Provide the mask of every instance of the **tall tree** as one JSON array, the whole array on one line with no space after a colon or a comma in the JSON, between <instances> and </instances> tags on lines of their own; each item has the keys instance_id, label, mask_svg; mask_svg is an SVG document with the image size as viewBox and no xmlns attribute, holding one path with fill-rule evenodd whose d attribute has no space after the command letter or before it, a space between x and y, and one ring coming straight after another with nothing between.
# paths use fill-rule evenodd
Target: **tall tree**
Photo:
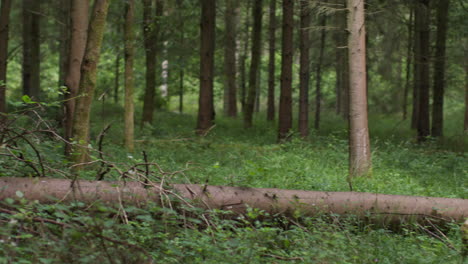
<instances>
[{"instance_id":1,"label":"tall tree","mask_svg":"<svg viewBox=\"0 0 468 264\"><path fill-rule=\"evenodd\" d=\"M276 0L270 0L269 13L269 53L268 76L268 86L267 109L267 120L272 122L275 118L275 60L276 38Z\"/></svg>"},{"instance_id":2,"label":"tall tree","mask_svg":"<svg viewBox=\"0 0 468 264\"><path fill-rule=\"evenodd\" d=\"M214 67L215 32L216 6L216 0L201 0L202 7L200 28L201 34L200 33L201 38L200 43L201 43L200 52L200 79L199 102L197 125L197 133L201 135L205 134L213 124L215 113L213 99L213 89Z\"/></svg>"},{"instance_id":3,"label":"tall tree","mask_svg":"<svg viewBox=\"0 0 468 264\"><path fill-rule=\"evenodd\" d=\"M134 26L134 18L135 0L128 0L126 3L125 13L124 36L125 71L124 76L125 81L125 85L124 122L125 126L124 139L124 144L128 152L134 152L134 81L133 71L134 57L134 45L135 39Z\"/></svg>"},{"instance_id":4,"label":"tall tree","mask_svg":"<svg viewBox=\"0 0 468 264\"><path fill-rule=\"evenodd\" d=\"M246 94L246 67L246 62L249 45L250 41L249 39L250 21L250 15L249 10L250 12L251 1L246 1L246 7L244 28L244 32L242 40L242 47L240 51L239 61L239 65L240 85L239 84L240 90L240 100L242 108L242 112L245 112Z\"/></svg>"},{"instance_id":5,"label":"tall tree","mask_svg":"<svg viewBox=\"0 0 468 264\"><path fill-rule=\"evenodd\" d=\"M9 21L11 6L11 0L1 0L0 19L0 122L2 118L1 113L6 113L6 84L7 62L8 49L9 33Z\"/></svg>"},{"instance_id":6,"label":"tall tree","mask_svg":"<svg viewBox=\"0 0 468 264\"><path fill-rule=\"evenodd\" d=\"M283 141L287 138L292 127L292 72L293 50L294 52L293 43L294 13L294 0L283 0L282 5L283 13L282 32L281 79L280 104L279 105L279 115L278 140Z\"/></svg>"},{"instance_id":7,"label":"tall tree","mask_svg":"<svg viewBox=\"0 0 468 264\"><path fill-rule=\"evenodd\" d=\"M75 98L77 95L80 82L81 71L81 66L86 46L88 22L89 5L89 1L76 0L72 0L71 5L71 32L69 50L67 58L68 58L67 69L65 79L65 85L67 88L67 92L65 95L65 138L69 141L72 137L72 132L75 106L76 102ZM71 145L66 144L65 149L65 154L68 156L71 150Z\"/></svg>"},{"instance_id":8,"label":"tall tree","mask_svg":"<svg viewBox=\"0 0 468 264\"><path fill-rule=\"evenodd\" d=\"M89 140L90 118L91 106L96 85L97 69L107 16L110 0L95 0L88 29L86 47L81 67L81 74L78 94L81 96L77 98L74 115L73 130L73 137L78 142L71 159L76 163L80 163L85 162L88 156L86 147ZM76 166L75 169L81 169L81 166Z\"/></svg>"},{"instance_id":9,"label":"tall tree","mask_svg":"<svg viewBox=\"0 0 468 264\"><path fill-rule=\"evenodd\" d=\"M335 17L335 26L337 29L333 35L333 39L335 44L335 58L336 92L336 113L341 114L344 119L348 120L349 114L349 78L348 59L347 34L346 28L347 24L346 17L346 12L338 11ZM338 9L346 10L347 0L336 0L335 4L338 6Z\"/></svg>"},{"instance_id":10,"label":"tall tree","mask_svg":"<svg viewBox=\"0 0 468 264\"><path fill-rule=\"evenodd\" d=\"M27 95L37 100L39 99L40 95L40 1L30 0L23 0L23 94Z\"/></svg>"},{"instance_id":11,"label":"tall tree","mask_svg":"<svg viewBox=\"0 0 468 264\"><path fill-rule=\"evenodd\" d=\"M407 49L406 64L406 74L405 79L406 77L403 98L403 103L402 108L403 116L403 120L406 120L407 116L407 107L408 95L410 87L412 58L413 58L412 54L413 46L413 33L414 7L413 9L411 4L410 7L410 15L409 20L407 25L408 31Z\"/></svg>"},{"instance_id":12,"label":"tall tree","mask_svg":"<svg viewBox=\"0 0 468 264\"><path fill-rule=\"evenodd\" d=\"M318 58L316 70L316 95L315 110L315 114L314 127L318 130L320 126L321 105L322 97L321 81L322 79L322 66L323 62L325 45L326 37L326 32L325 28L326 24L326 16L322 15L320 22L321 31L320 38L320 45Z\"/></svg>"},{"instance_id":13,"label":"tall tree","mask_svg":"<svg viewBox=\"0 0 468 264\"><path fill-rule=\"evenodd\" d=\"M236 45L237 29L239 9L239 1L235 0L226 0L225 23L225 32L224 65L225 82L224 97L224 110L226 115L234 118L237 114L237 99L236 92L237 94L236 71Z\"/></svg>"},{"instance_id":14,"label":"tall tree","mask_svg":"<svg viewBox=\"0 0 468 264\"><path fill-rule=\"evenodd\" d=\"M60 20L60 26L59 24L60 32L59 55L59 77L58 86L65 86L65 80L69 61L68 56L70 41L70 36L71 32L70 28L71 20L71 0L61 0L57 1L58 7L58 16Z\"/></svg>"},{"instance_id":15,"label":"tall tree","mask_svg":"<svg viewBox=\"0 0 468 264\"><path fill-rule=\"evenodd\" d=\"M348 10L348 28L349 34L348 39L349 65L350 109L349 122L350 126L349 137L349 173L350 178L358 176L363 176L368 175L371 171L371 158L368 125L368 121L366 83L366 65L365 24L364 1L360 0L348 0L347 4Z\"/></svg>"},{"instance_id":16,"label":"tall tree","mask_svg":"<svg viewBox=\"0 0 468 264\"><path fill-rule=\"evenodd\" d=\"M417 81L417 85L418 93L417 97L418 101L417 122L417 136L418 142L425 141L430 132L429 107L429 59L430 55L429 44L430 19L429 0L418 0L417 6L415 11L416 33L415 38L419 40L416 41L415 54L415 63L418 64L415 81Z\"/></svg>"},{"instance_id":17,"label":"tall tree","mask_svg":"<svg viewBox=\"0 0 468 264\"><path fill-rule=\"evenodd\" d=\"M432 126L431 135L434 137L439 137L443 135L443 111L444 101L445 79L446 43L447 35L448 13L450 0L439 0L437 8L437 26L436 51L434 65L434 83L432 118Z\"/></svg>"},{"instance_id":18,"label":"tall tree","mask_svg":"<svg viewBox=\"0 0 468 264\"><path fill-rule=\"evenodd\" d=\"M252 11L252 15L254 19L253 29L252 34L252 39L251 62L249 76L249 84L246 103L245 102L244 121L244 127L248 128L252 127L254 106L257 93L258 77L258 71L260 63L261 49L262 21L262 14L263 0L256 0L253 7Z\"/></svg>"},{"instance_id":19,"label":"tall tree","mask_svg":"<svg viewBox=\"0 0 468 264\"><path fill-rule=\"evenodd\" d=\"M310 49L309 37L310 33L309 29L311 20L309 1L307 0L300 0L300 17L299 38L300 60L300 72L299 76L300 82L299 109L298 126L299 132L302 137L307 137L309 133L309 91L310 69L309 65Z\"/></svg>"},{"instance_id":20,"label":"tall tree","mask_svg":"<svg viewBox=\"0 0 468 264\"><path fill-rule=\"evenodd\" d=\"M145 75L146 83L142 119L142 124L147 123L151 123L153 119L153 115L155 107L156 83L156 59L160 28L160 19L163 13L163 0L155 0L155 8L152 7L152 0L143 0L143 31L146 61L146 71ZM153 19L152 10L155 10L156 21Z\"/></svg>"}]
</instances>

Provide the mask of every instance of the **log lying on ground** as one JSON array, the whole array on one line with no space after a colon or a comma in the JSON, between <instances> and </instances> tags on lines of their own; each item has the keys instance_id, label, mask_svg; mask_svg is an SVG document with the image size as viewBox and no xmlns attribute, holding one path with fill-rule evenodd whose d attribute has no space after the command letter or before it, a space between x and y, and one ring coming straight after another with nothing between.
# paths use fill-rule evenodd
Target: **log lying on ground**
<instances>
[{"instance_id":1,"label":"log lying on ground","mask_svg":"<svg viewBox=\"0 0 468 264\"><path fill-rule=\"evenodd\" d=\"M218 209L229 210L236 214L245 213L248 207L257 208L271 214L296 215L298 212L305 216L312 216L324 213L328 214L351 215L367 219L371 218L386 222L426 221L426 219L463 222L468 216L468 200L463 199L406 196L351 192L328 192L239 187L217 186L189 184L173 184L169 186L178 197L189 200L195 205L207 209ZM76 200L87 203L98 201L113 203L120 202L126 204L143 205L150 200L160 204L167 192L155 184L150 188L145 188L141 183L133 182L78 181L74 182L73 188L71 188L72 180L62 179L36 178L17 178L1 177L0 182L0 200L17 197L18 191L22 193L26 199L37 200L42 203L62 201L72 201Z\"/></svg>"}]
</instances>

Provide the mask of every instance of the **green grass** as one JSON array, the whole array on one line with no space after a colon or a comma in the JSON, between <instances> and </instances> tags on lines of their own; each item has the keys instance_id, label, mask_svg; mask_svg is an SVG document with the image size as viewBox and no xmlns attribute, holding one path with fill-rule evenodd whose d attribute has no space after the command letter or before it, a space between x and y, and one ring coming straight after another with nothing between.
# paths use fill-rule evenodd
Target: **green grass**
<instances>
[{"instance_id":1,"label":"green grass","mask_svg":"<svg viewBox=\"0 0 468 264\"><path fill-rule=\"evenodd\" d=\"M313 218L285 219L281 217L267 217L261 221L256 210L237 220L224 219L221 213L207 215L208 225L201 216L202 212L190 208L183 213L150 205L144 208L125 206L125 219L121 210L98 204L88 207L82 204L68 205L44 205L22 200L19 205L5 204L19 213L12 215L0 213L0 263L73 263L127 263L143 263L144 254L149 254L159 263L461 263L460 250L462 245L457 224L452 224L437 234L440 239L428 234L429 230L420 226L406 226L396 232L345 219L333 223L321 217ZM114 115L122 110L114 106L95 109L92 138L96 137L107 121L113 124L104 141L105 159L128 167L143 160L142 151L146 152L150 162L158 163L166 172L185 171L170 177L169 181L175 183L204 183L222 185L330 191L348 191L347 175L348 151L346 128L344 122L337 116L324 116L321 131L312 131L308 140L301 140L294 134L292 141L281 145L276 144L276 125L266 122L260 113L253 129L244 130L240 120L217 117L216 125L205 138L194 135L195 116L168 112L157 112L154 125L136 129L137 150L133 153L127 153L122 146L123 121ZM397 117L372 116L371 122L373 174L371 178L355 179L353 185L354 191L409 195L468 198L468 159L460 146L466 143L467 138L456 138L456 143L445 141L431 141L423 145L417 145L407 122L400 122ZM40 146L49 151L50 160L60 164L60 148L49 141ZM46 218L71 225L67 229L53 224L43 224L32 221L36 217ZM88 171L83 176L90 179L95 177L96 171ZM117 174L108 174L106 180L117 179ZM153 174L152 179L157 181L158 174ZM447 136L455 138L456 133Z\"/></svg>"}]
</instances>

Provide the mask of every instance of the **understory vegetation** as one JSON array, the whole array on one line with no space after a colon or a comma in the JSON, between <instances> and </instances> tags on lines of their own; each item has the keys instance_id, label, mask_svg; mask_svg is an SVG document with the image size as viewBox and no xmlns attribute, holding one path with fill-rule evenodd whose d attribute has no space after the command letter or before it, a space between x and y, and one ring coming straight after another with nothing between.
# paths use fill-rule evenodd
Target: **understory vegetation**
<instances>
[{"instance_id":1,"label":"understory vegetation","mask_svg":"<svg viewBox=\"0 0 468 264\"><path fill-rule=\"evenodd\" d=\"M221 211L205 211L180 203L175 197L164 207L149 203L141 208L124 204L117 205L73 203L42 204L24 199L22 192L17 192L17 199L2 200L0 215L0 263L150 263L150 258L157 263L462 263L462 243L458 224L450 223L441 229L434 226L409 223L398 229L361 222L351 217L344 218L336 215L318 216L314 218L272 216L252 208L246 215L233 217ZM254 129L243 130L239 120L218 118L215 125L205 137L193 136L195 116L168 111L157 113L156 125L143 127L136 135L136 152L127 154L122 146L122 122L114 113L121 112L115 105L106 105L101 109L95 109L93 130L91 134L93 149L102 148L103 156L94 151L89 169L80 173L80 179L95 180L104 161L124 171L137 164L146 162L157 164L148 175L152 182L187 183L327 191L350 191L350 185L347 180L348 150L346 126L339 116L326 116L320 133L314 130L306 141L295 134L289 143L276 144L276 124L260 121L264 119L260 114ZM353 191L389 194L468 198L468 187L466 181L468 159L463 151L466 146L466 137L447 134L445 141L433 141L423 145L414 144L411 130L401 128L410 126L396 118L372 116L380 122L369 122L373 149L373 174L371 178L354 179L351 184ZM61 155L63 144L44 133L24 136L34 143L35 150L24 140L18 140L17 151L23 155L23 161L6 158L1 160L0 176L35 177L39 152L47 177L70 177L68 161ZM38 128L37 123L31 123L31 115L17 118L11 129L15 131ZM112 169L101 176L106 180L121 180L123 175ZM101 140L96 140L108 123L110 128Z\"/></svg>"}]
</instances>

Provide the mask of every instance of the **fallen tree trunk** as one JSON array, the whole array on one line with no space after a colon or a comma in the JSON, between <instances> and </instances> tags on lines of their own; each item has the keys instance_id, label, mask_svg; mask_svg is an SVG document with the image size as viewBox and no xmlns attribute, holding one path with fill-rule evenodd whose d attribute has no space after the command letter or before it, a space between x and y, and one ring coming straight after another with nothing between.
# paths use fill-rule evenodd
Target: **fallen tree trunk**
<instances>
[{"instance_id":1,"label":"fallen tree trunk","mask_svg":"<svg viewBox=\"0 0 468 264\"><path fill-rule=\"evenodd\" d=\"M169 192L183 200L189 200L193 205L207 209L218 209L229 210L236 214L246 213L247 208L257 208L271 214L295 215L312 216L322 214L352 215L364 219L378 220L387 223L415 221L422 222L428 220L451 220L462 222L468 217L468 200L464 199L421 197L352 192L328 192L238 187L218 186L187 184L170 184ZM76 200L88 203L98 200L110 203L121 202L125 204L143 205L150 200L157 203L161 204L168 192L156 184L149 188L145 188L141 182L125 182L86 181L82 180L75 181L71 189L72 180L62 179L36 178L17 178L1 177L0 182L0 200L17 197L20 191L25 198L31 200L37 200L42 203L62 201L72 201Z\"/></svg>"}]
</instances>

